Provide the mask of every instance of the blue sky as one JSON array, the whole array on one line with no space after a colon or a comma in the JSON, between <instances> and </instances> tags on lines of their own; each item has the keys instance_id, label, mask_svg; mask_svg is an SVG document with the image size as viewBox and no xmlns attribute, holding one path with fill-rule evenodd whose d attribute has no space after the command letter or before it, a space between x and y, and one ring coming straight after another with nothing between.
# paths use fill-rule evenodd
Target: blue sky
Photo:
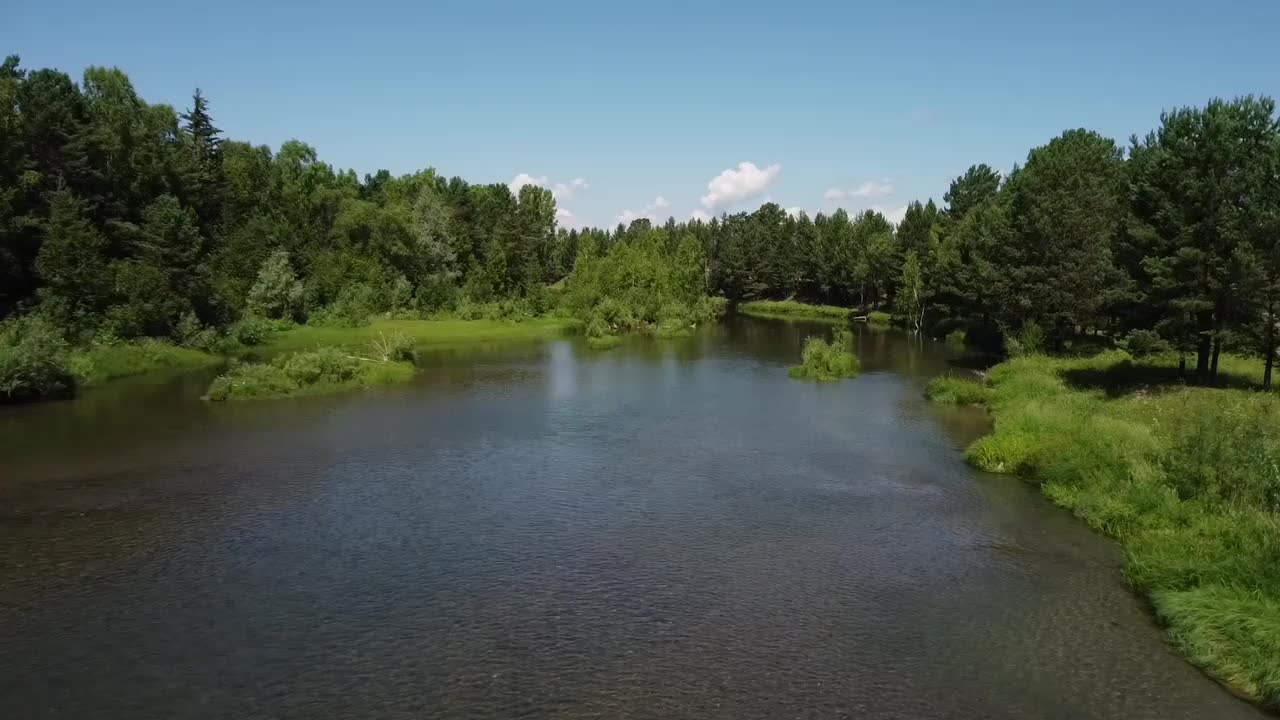
<instances>
[{"instance_id":1,"label":"blue sky","mask_svg":"<svg viewBox=\"0 0 1280 720\"><path fill-rule=\"evenodd\" d=\"M626 211L665 217L753 208L765 199L811 211L879 207L891 213L915 198L941 197L949 180L975 161L1006 169L1065 128L1089 127L1122 141L1153 128L1164 108L1246 93L1280 94L1280 63L1275 48L1280 6L1276 0L1079 0L1056 2L1013 0L746 3L710 2L364 2L105 3L86 0L11 0L0 29L0 53L18 52L27 67L57 67L77 78L87 64L124 68L146 100L185 108L196 85L210 98L216 123L232 137L275 146L292 137L307 141L329 163L366 173L383 167L399 173L430 166L474 182L510 182L522 174L556 187L567 223L612 224Z\"/></svg>"}]
</instances>

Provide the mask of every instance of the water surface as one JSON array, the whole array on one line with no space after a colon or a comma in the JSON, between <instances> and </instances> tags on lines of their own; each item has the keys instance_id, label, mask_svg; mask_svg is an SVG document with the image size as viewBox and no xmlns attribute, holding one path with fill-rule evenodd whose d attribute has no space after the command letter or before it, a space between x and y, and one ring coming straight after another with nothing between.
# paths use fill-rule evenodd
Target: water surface
<instances>
[{"instance_id":1,"label":"water surface","mask_svg":"<svg viewBox=\"0 0 1280 720\"><path fill-rule=\"evenodd\" d=\"M858 339L864 375L835 385L802 384L785 377L807 334L825 326L741 318L675 343L636 338L605 354L568 340L432 355L414 384L338 396L211 406L197 400L209 377L200 373L112 384L74 401L0 410L0 706L13 718L1144 718L1259 718L1262 714L1223 691L1167 648L1143 604L1124 587L1116 548L1015 479L978 474L963 465L960 449L987 428L980 410L932 407L920 397L926 378L954 368L941 345L863 329Z\"/></svg>"}]
</instances>

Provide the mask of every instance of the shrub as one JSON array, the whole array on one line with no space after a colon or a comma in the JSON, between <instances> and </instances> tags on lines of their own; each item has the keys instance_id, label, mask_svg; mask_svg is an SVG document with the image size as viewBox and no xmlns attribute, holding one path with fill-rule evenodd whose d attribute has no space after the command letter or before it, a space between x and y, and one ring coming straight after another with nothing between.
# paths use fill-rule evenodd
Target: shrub
<instances>
[{"instance_id":1,"label":"shrub","mask_svg":"<svg viewBox=\"0 0 1280 720\"><path fill-rule=\"evenodd\" d=\"M1167 352L1171 349L1170 344L1152 330L1135 329L1129 332L1119 344L1124 349L1135 358L1144 358Z\"/></svg>"},{"instance_id":2,"label":"shrub","mask_svg":"<svg viewBox=\"0 0 1280 720\"><path fill-rule=\"evenodd\" d=\"M947 346L955 350L964 349L966 345L967 334L965 330L957 328L948 333L945 337L945 342Z\"/></svg>"},{"instance_id":3,"label":"shrub","mask_svg":"<svg viewBox=\"0 0 1280 720\"><path fill-rule=\"evenodd\" d=\"M336 348L328 347L280 357L270 363L248 363L235 365L213 382L206 395L206 400L217 401L240 399L268 399L346 390L381 384L406 381L413 376L413 365L406 362L381 362L353 357Z\"/></svg>"},{"instance_id":4,"label":"shrub","mask_svg":"<svg viewBox=\"0 0 1280 720\"><path fill-rule=\"evenodd\" d=\"M866 319L868 325L879 327L886 327L890 326L893 320L893 316L888 313L880 311L873 311L867 314Z\"/></svg>"},{"instance_id":5,"label":"shrub","mask_svg":"<svg viewBox=\"0 0 1280 720\"><path fill-rule=\"evenodd\" d=\"M69 395L75 390L75 380L66 366L67 343L51 322L38 315L10 318L0 323L0 403L26 402Z\"/></svg>"},{"instance_id":6,"label":"shrub","mask_svg":"<svg viewBox=\"0 0 1280 720\"><path fill-rule=\"evenodd\" d=\"M800 364L790 368L788 373L791 378L824 382L831 382L857 375L859 368L858 360L849 349L851 334L847 328L838 328L830 342L817 337L811 337L806 340L802 353L802 360Z\"/></svg>"},{"instance_id":7,"label":"shrub","mask_svg":"<svg viewBox=\"0 0 1280 720\"><path fill-rule=\"evenodd\" d=\"M1042 328L1035 321L1026 321L1018 331L1005 331L1004 350L1009 357L1018 357L1040 353L1046 349L1046 336Z\"/></svg>"},{"instance_id":8,"label":"shrub","mask_svg":"<svg viewBox=\"0 0 1280 720\"><path fill-rule=\"evenodd\" d=\"M229 327L227 332L228 336L238 343L245 346L255 346L265 343L270 337L273 331L273 326L271 322L262 317L250 314L245 316Z\"/></svg>"},{"instance_id":9,"label":"shrub","mask_svg":"<svg viewBox=\"0 0 1280 720\"><path fill-rule=\"evenodd\" d=\"M657 324L655 332L659 337L670 338L689 336L696 321L693 311L687 306L681 303L672 302L666 305L659 311Z\"/></svg>"},{"instance_id":10,"label":"shrub","mask_svg":"<svg viewBox=\"0 0 1280 720\"><path fill-rule=\"evenodd\" d=\"M250 313L272 319L296 319L302 317L304 291L303 286L294 273L289 260L289 253L281 248L271 254L264 263L247 295L247 307Z\"/></svg>"}]
</instances>

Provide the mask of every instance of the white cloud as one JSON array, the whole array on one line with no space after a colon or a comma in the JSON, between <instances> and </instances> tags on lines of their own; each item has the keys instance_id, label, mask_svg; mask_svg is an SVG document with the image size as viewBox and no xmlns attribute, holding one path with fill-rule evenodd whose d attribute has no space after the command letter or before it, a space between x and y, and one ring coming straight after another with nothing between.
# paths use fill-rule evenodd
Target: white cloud
<instances>
[{"instance_id":1,"label":"white cloud","mask_svg":"<svg viewBox=\"0 0 1280 720\"><path fill-rule=\"evenodd\" d=\"M691 212L690 219L708 223L712 218L710 214L701 209L696 209Z\"/></svg>"},{"instance_id":2,"label":"white cloud","mask_svg":"<svg viewBox=\"0 0 1280 720\"><path fill-rule=\"evenodd\" d=\"M799 217L804 211L801 207L789 207L785 211L789 217L795 218Z\"/></svg>"},{"instance_id":3,"label":"white cloud","mask_svg":"<svg viewBox=\"0 0 1280 720\"><path fill-rule=\"evenodd\" d=\"M824 192L824 200L842 200L848 198L882 198L893 194L894 188L889 179L880 182L868 181L856 187L848 189L840 188L831 188Z\"/></svg>"},{"instance_id":4,"label":"white cloud","mask_svg":"<svg viewBox=\"0 0 1280 720\"><path fill-rule=\"evenodd\" d=\"M583 227L582 221L575 213L568 209L560 207L556 211L556 219L558 226L565 228L579 228Z\"/></svg>"},{"instance_id":5,"label":"white cloud","mask_svg":"<svg viewBox=\"0 0 1280 720\"><path fill-rule=\"evenodd\" d=\"M577 192L589 189L590 185L582 178L575 178L568 183L560 182L555 183L551 190L554 198L559 201L569 199L574 196Z\"/></svg>"},{"instance_id":6,"label":"white cloud","mask_svg":"<svg viewBox=\"0 0 1280 720\"><path fill-rule=\"evenodd\" d=\"M520 172L507 184L513 194L518 194L521 188L526 185L533 185L550 189L554 198L559 201L567 200L573 197L576 193L590 188L589 182L582 178L575 178L568 182L551 182L548 176L533 176L527 173Z\"/></svg>"},{"instance_id":7,"label":"white cloud","mask_svg":"<svg viewBox=\"0 0 1280 720\"><path fill-rule=\"evenodd\" d=\"M647 204L638 212L629 209L625 209L616 217L616 221L628 226L632 221L643 218L648 219L652 222L657 222L659 219L655 213L658 210L666 208L670 206L670 202L666 200L663 196L659 195L651 202Z\"/></svg>"},{"instance_id":8,"label":"white cloud","mask_svg":"<svg viewBox=\"0 0 1280 720\"><path fill-rule=\"evenodd\" d=\"M513 194L518 194L521 188L526 185L545 186L548 182L548 176L540 176L536 177L522 172L513 177L508 186Z\"/></svg>"},{"instance_id":9,"label":"white cloud","mask_svg":"<svg viewBox=\"0 0 1280 720\"><path fill-rule=\"evenodd\" d=\"M701 198L701 203L708 210L742 201L762 194L777 178L781 170L780 164L774 164L762 169L751 162L744 161L738 164L737 169L726 169L707 184L708 194Z\"/></svg>"},{"instance_id":10,"label":"white cloud","mask_svg":"<svg viewBox=\"0 0 1280 720\"><path fill-rule=\"evenodd\" d=\"M906 205L894 208L887 208L873 205L870 209L880 213L885 216L887 220L895 225L901 223L905 216L907 209Z\"/></svg>"}]
</instances>

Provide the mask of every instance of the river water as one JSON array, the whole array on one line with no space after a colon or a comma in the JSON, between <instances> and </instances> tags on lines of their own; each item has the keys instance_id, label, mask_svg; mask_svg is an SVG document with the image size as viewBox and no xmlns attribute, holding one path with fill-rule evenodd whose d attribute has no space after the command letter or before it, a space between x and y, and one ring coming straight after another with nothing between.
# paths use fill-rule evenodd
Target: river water
<instances>
[{"instance_id":1,"label":"river water","mask_svg":"<svg viewBox=\"0 0 1280 720\"><path fill-rule=\"evenodd\" d=\"M952 366L943 346L863 329L857 340L864 374L836 385L813 385L786 378L806 335L825 326L742 318L678 342L633 338L618 350L596 354L574 339L430 355L414 384L330 397L224 405L201 403L207 373L117 383L68 402L0 409L0 710L5 718L1033 718L1213 719L1262 718L1168 650L1143 603L1124 586L1118 550L1018 480L975 473L962 462L961 449L987 427L982 411L931 406L920 396L924 381Z\"/></svg>"}]
</instances>

